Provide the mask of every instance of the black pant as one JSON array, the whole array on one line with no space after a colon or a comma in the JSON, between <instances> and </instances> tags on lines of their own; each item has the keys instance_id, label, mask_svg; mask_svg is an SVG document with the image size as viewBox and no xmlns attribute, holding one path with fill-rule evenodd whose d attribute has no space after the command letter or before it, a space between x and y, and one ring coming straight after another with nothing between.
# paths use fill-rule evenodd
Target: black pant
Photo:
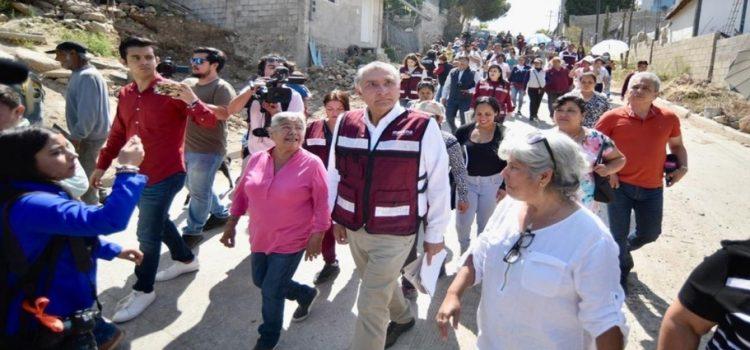
<instances>
[{"instance_id":1,"label":"black pant","mask_svg":"<svg viewBox=\"0 0 750 350\"><path fill-rule=\"evenodd\" d=\"M597 83L595 86L595 91L597 92L601 92L599 93L603 92L603 83Z\"/></svg>"},{"instance_id":2,"label":"black pant","mask_svg":"<svg viewBox=\"0 0 750 350\"><path fill-rule=\"evenodd\" d=\"M553 118L554 114L554 109L553 107L554 103L557 99L559 97L565 94L565 92L547 92L548 107L550 116L550 118Z\"/></svg>"},{"instance_id":3,"label":"black pant","mask_svg":"<svg viewBox=\"0 0 750 350\"><path fill-rule=\"evenodd\" d=\"M545 91L541 88L528 88L528 94L530 101L529 110L529 114L530 118L538 118L538 111Z\"/></svg>"}]
</instances>

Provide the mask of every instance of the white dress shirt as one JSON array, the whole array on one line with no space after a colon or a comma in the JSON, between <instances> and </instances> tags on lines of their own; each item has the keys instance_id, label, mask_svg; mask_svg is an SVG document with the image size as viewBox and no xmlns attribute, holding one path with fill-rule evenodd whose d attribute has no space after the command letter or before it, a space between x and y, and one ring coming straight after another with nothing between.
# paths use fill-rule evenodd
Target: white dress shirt
<instances>
[{"instance_id":1,"label":"white dress shirt","mask_svg":"<svg viewBox=\"0 0 750 350\"><path fill-rule=\"evenodd\" d=\"M449 73L448 78L447 76L444 86L441 88L443 89L442 93L441 98L449 99L450 95L451 85L454 83L452 78L452 74L454 70L458 70L458 74L457 78L460 82L463 74L472 69L468 68L466 70L462 70L459 68L453 68ZM472 95L476 89L477 81L481 76L478 72L474 72L475 87L470 88L465 90Z\"/></svg>"},{"instance_id":2,"label":"white dress shirt","mask_svg":"<svg viewBox=\"0 0 750 350\"><path fill-rule=\"evenodd\" d=\"M418 216L426 216L426 223L424 241L430 243L438 243L443 242L443 237L450 220L449 159L439 126L434 119L430 119L421 143L421 150L419 168L420 176L426 173L427 178L414 183L415 188L422 188L426 180L428 184L426 192L418 194ZM336 166L336 158L335 147L340 121L345 118L339 117L334 130L328 164L329 208L334 208L340 176ZM406 110L399 103L379 121L377 126L373 125L368 115L365 119L366 125L370 135L370 151L376 145L379 138L388 125ZM383 170L384 171L377 176L403 176Z\"/></svg>"},{"instance_id":3,"label":"white dress shirt","mask_svg":"<svg viewBox=\"0 0 750 350\"><path fill-rule=\"evenodd\" d=\"M482 234L475 240L462 258L462 263L471 255L475 271L475 284L482 282L481 297L477 314L478 332L477 349L595 349L595 338L616 325L627 340L628 329L623 311L624 293L619 283L620 273L618 258L618 248L605 225L590 211L582 207L558 223L531 232L536 235L528 248L522 248L520 258L513 264L506 264L503 259L519 237L519 214L523 203L507 197L498 206Z\"/></svg>"}]
</instances>

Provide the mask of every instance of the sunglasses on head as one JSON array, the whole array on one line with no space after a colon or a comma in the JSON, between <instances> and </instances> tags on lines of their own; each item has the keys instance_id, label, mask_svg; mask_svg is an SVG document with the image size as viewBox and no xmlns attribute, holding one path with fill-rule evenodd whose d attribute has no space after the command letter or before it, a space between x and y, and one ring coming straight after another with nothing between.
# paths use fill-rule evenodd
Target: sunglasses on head
<instances>
[{"instance_id":1,"label":"sunglasses on head","mask_svg":"<svg viewBox=\"0 0 750 350\"><path fill-rule=\"evenodd\" d=\"M532 145L541 142L543 142L544 145L549 154L553 164L553 171L556 171L556 161L552 150L549 144L549 143L544 135L540 133L536 133L538 134L533 134L529 137L527 141L529 145Z\"/></svg>"}]
</instances>

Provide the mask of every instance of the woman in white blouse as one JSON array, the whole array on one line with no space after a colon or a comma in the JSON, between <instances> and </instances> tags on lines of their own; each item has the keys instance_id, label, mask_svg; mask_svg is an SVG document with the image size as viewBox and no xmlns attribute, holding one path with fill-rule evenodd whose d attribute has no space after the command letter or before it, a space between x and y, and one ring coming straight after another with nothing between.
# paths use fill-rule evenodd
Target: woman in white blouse
<instances>
[{"instance_id":1,"label":"woman in white blouse","mask_svg":"<svg viewBox=\"0 0 750 350\"><path fill-rule=\"evenodd\" d=\"M450 287L436 317L442 337L447 338L449 326L457 327L461 307L460 298L468 287L481 283L481 298L477 316L478 330L477 349L623 349L628 330L622 309L624 294L619 282L618 248L608 230L594 214L575 202L575 198L580 182L588 168L579 146L568 137L556 131L544 133L534 131L528 134L509 135L500 146L500 155L509 162L502 173L508 196L498 206L483 234L477 238L463 257L463 265Z\"/></svg>"}]
</instances>

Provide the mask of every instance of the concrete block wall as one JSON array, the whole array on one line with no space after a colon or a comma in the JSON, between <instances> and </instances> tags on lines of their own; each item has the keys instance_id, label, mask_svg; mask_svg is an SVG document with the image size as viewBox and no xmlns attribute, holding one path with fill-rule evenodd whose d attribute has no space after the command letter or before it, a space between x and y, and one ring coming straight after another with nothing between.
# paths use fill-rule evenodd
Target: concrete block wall
<instances>
[{"instance_id":1,"label":"concrete block wall","mask_svg":"<svg viewBox=\"0 0 750 350\"><path fill-rule=\"evenodd\" d=\"M446 16L440 13L439 0L429 0L423 2L420 9L422 13L431 17L431 21L422 18L420 23L416 30L419 41L419 45L423 49L430 46L434 42L443 38L444 29L447 23L447 19Z\"/></svg>"},{"instance_id":2,"label":"concrete block wall","mask_svg":"<svg viewBox=\"0 0 750 350\"><path fill-rule=\"evenodd\" d=\"M654 31L655 25L659 21L659 17L658 13L647 11L635 11L633 15L632 27L631 32L633 35L641 31L647 32ZM570 25L581 28L583 32L584 42L589 43L593 40L596 32L596 15L586 15L584 16L570 16ZM623 12L612 12L610 15L610 21L609 30L611 31L616 29L622 25L623 17ZM599 40L603 40L601 35L606 15L600 13L599 20L599 29L600 35ZM625 33L624 38L628 37L630 33ZM627 32L627 22L624 29Z\"/></svg>"},{"instance_id":3,"label":"concrete block wall","mask_svg":"<svg viewBox=\"0 0 750 350\"><path fill-rule=\"evenodd\" d=\"M651 61L652 70L656 72L663 72L672 75L678 74L687 71L692 75L693 79L700 80L711 80L713 72L714 58L716 48L716 44L719 34L714 33L662 45L658 43L654 43L652 48Z\"/></svg>"},{"instance_id":4,"label":"concrete block wall","mask_svg":"<svg viewBox=\"0 0 750 350\"><path fill-rule=\"evenodd\" d=\"M652 51L652 41L647 39L647 40L633 44L629 53L628 59L629 61L629 65L633 66L637 62L643 60L651 62L652 58L651 55Z\"/></svg>"},{"instance_id":5,"label":"concrete block wall","mask_svg":"<svg viewBox=\"0 0 750 350\"><path fill-rule=\"evenodd\" d=\"M741 51L750 49L750 34L742 35L718 40L716 44L716 52L714 62L714 67L713 82L720 85L726 85L724 80L729 70L730 66L735 59L738 53Z\"/></svg>"},{"instance_id":6,"label":"concrete block wall","mask_svg":"<svg viewBox=\"0 0 750 350\"><path fill-rule=\"evenodd\" d=\"M235 52L244 57L254 60L265 54L273 52L280 53L302 65L307 65L309 54L307 46L309 35L308 17L309 5L309 0L276 0L272 2L265 0L176 0L183 5L191 9L195 17L207 22L232 31L238 34L238 38L235 42Z\"/></svg>"}]
</instances>

